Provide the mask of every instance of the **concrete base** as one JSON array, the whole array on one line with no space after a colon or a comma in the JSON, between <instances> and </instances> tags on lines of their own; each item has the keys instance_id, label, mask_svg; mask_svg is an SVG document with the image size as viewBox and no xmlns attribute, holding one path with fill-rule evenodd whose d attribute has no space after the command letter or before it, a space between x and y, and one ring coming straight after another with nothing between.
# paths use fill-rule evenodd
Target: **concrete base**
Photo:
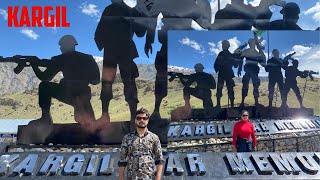
<instances>
[{"instance_id":1,"label":"concrete base","mask_svg":"<svg viewBox=\"0 0 320 180\"><path fill-rule=\"evenodd\" d=\"M23 145L34 144L50 144L48 143L59 144L75 145L86 144L106 144L110 145L117 144L121 144L123 136L128 133L129 126L130 122L114 122L100 131L95 134L90 134L83 128L77 123L71 124L62 124L44 125L40 124L34 125L24 125L18 127L17 144ZM167 132L169 124L169 121L165 119L155 120L151 122L148 127L150 131L158 135L161 141L161 143L166 144L167 142Z\"/></svg>"},{"instance_id":2,"label":"concrete base","mask_svg":"<svg viewBox=\"0 0 320 180\"><path fill-rule=\"evenodd\" d=\"M274 107L270 108L262 106L248 106L246 107L224 108L214 108L209 110L203 109L192 109L192 113L190 118L188 119L208 120L212 120L217 119L221 120L232 119L240 118L241 117L241 113L243 110L247 110L250 114L250 118L259 118L263 119L278 118L303 117L309 117L314 115L314 113L313 109L309 108L289 108L285 109L281 108L276 108Z\"/></svg>"}]
</instances>

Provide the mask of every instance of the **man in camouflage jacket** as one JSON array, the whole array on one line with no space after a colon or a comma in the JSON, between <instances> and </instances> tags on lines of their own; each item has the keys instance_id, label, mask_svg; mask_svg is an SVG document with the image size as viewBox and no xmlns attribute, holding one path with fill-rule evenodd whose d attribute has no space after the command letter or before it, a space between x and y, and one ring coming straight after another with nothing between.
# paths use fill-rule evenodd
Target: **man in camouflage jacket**
<instances>
[{"instance_id":1,"label":"man in camouflage jacket","mask_svg":"<svg viewBox=\"0 0 320 180\"><path fill-rule=\"evenodd\" d=\"M138 180L153 179L160 180L161 178L163 165L163 157L162 153L161 144L158 136L152 132L148 131L147 127L149 120L149 114L147 110L142 108L136 112L135 123L136 127L135 131L124 136L121 147L120 155L120 159L118 163L119 167L120 175L120 180L124 180L124 171L126 166L128 165L127 174L127 179L134 180ZM154 165L156 165L156 172L154 172Z\"/></svg>"}]
</instances>

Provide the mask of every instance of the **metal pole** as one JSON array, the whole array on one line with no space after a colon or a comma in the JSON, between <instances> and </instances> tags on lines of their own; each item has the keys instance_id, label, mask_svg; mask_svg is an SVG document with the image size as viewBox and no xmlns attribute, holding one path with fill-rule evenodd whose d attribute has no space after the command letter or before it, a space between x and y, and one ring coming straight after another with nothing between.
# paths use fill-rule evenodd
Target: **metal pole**
<instances>
[{"instance_id":1,"label":"metal pole","mask_svg":"<svg viewBox=\"0 0 320 180\"><path fill-rule=\"evenodd\" d=\"M218 0L218 10L222 9L221 8L221 4L220 0Z\"/></svg>"}]
</instances>

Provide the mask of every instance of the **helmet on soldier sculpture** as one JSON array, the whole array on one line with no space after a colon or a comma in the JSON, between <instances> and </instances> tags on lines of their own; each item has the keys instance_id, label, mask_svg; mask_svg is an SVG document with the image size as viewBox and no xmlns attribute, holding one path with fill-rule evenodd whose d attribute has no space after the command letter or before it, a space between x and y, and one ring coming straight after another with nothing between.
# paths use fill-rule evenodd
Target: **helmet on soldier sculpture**
<instances>
[{"instance_id":1,"label":"helmet on soldier sculpture","mask_svg":"<svg viewBox=\"0 0 320 180\"><path fill-rule=\"evenodd\" d=\"M78 44L75 38L73 37L75 36L70 35L66 35L64 36L60 39L58 44L61 46L74 46L78 45Z\"/></svg>"},{"instance_id":2,"label":"helmet on soldier sculpture","mask_svg":"<svg viewBox=\"0 0 320 180\"><path fill-rule=\"evenodd\" d=\"M223 40L222 43L222 49L224 50L229 49L230 46L230 42L227 40Z\"/></svg>"},{"instance_id":3,"label":"helmet on soldier sculpture","mask_svg":"<svg viewBox=\"0 0 320 180\"><path fill-rule=\"evenodd\" d=\"M194 67L195 69L199 69L197 68L201 69L205 69L203 65L201 63L197 63Z\"/></svg>"},{"instance_id":4,"label":"helmet on soldier sculpture","mask_svg":"<svg viewBox=\"0 0 320 180\"><path fill-rule=\"evenodd\" d=\"M290 2L292 3L287 3L280 12L280 13L285 15L288 16L296 15L300 14L300 6L299 8L298 4L294 3Z\"/></svg>"}]
</instances>

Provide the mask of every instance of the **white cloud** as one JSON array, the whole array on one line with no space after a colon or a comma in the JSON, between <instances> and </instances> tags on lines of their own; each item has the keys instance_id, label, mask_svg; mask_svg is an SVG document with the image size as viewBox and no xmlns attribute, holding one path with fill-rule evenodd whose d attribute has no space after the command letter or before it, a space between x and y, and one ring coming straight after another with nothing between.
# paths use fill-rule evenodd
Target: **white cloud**
<instances>
[{"instance_id":1,"label":"white cloud","mask_svg":"<svg viewBox=\"0 0 320 180\"><path fill-rule=\"evenodd\" d=\"M25 28L20 31L20 32L30 38L34 40L37 40L40 36L33 31L33 30L26 28Z\"/></svg>"},{"instance_id":2,"label":"white cloud","mask_svg":"<svg viewBox=\"0 0 320 180\"><path fill-rule=\"evenodd\" d=\"M206 52L204 47L202 45L195 41L190 39L191 38L184 37L186 38L184 38L181 40L179 40L180 43L184 45L186 45L196 50L198 53L203 54Z\"/></svg>"},{"instance_id":3,"label":"white cloud","mask_svg":"<svg viewBox=\"0 0 320 180\"><path fill-rule=\"evenodd\" d=\"M6 10L2 9L0 9L0 15L5 19L3 20L8 20L8 14Z\"/></svg>"},{"instance_id":4,"label":"white cloud","mask_svg":"<svg viewBox=\"0 0 320 180\"><path fill-rule=\"evenodd\" d=\"M193 20L192 19L191 27L195 30L201 31L205 31L207 29L203 29L198 23Z\"/></svg>"},{"instance_id":5,"label":"white cloud","mask_svg":"<svg viewBox=\"0 0 320 180\"><path fill-rule=\"evenodd\" d=\"M316 22L320 22L320 2L317 2L316 5L304 12L305 15L309 15L313 14L313 18Z\"/></svg>"},{"instance_id":6,"label":"white cloud","mask_svg":"<svg viewBox=\"0 0 320 180\"><path fill-rule=\"evenodd\" d=\"M210 48L210 52L211 52L217 55L222 51L222 41L217 42L219 43L209 42L208 44ZM230 39L228 39L228 40L230 44L229 52L230 51L232 53L239 47L241 43L237 38L238 37L234 37Z\"/></svg>"},{"instance_id":7,"label":"white cloud","mask_svg":"<svg viewBox=\"0 0 320 180\"><path fill-rule=\"evenodd\" d=\"M89 16L94 17L100 17L101 15L100 11L101 10L97 9L97 5L93 4L89 4L86 2L84 3L82 3L81 7L80 5L81 12Z\"/></svg>"},{"instance_id":8,"label":"white cloud","mask_svg":"<svg viewBox=\"0 0 320 180\"><path fill-rule=\"evenodd\" d=\"M210 23L213 23L215 19L215 15L218 10L218 0L211 0L210 2L212 17L212 22ZM231 3L231 0L220 0L220 9L226 8L225 7L226 5Z\"/></svg>"},{"instance_id":9,"label":"white cloud","mask_svg":"<svg viewBox=\"0 0 320 180\"><path fill-rule=\"evenodd\" d=\"M260 0L250 0L252 1L246 3L250 3L252 6L256 7L259 6L260 2L262 1Z\"/></svg>"},{"instance_id":10,"label":"white cloud","mask_svg":"<svg viewBox=\"0 0 320 180\"><path fill-rule=\"evenodd\" d=\"M294 51L297 52L297 50L300 50L300 52L296 55L293 57L299 60L299 70L312 70L318 72L320 69L320 63L319 59L320 55L320 45L316 45L309 47L305 47L300 45L296 45L292 47L292 51L288 53L286 54L288 54Z\"/></svg>"},{"instance_id":11,"label":"white cloud","mask_svg":"<svg viewBox=\"0 0 320 180\"><path fill-rule=\"evenodd\" d=\"M217 55L220 53L218 52L222 52L221 51L217 45L213 42L209 42L208 44L210 48L209 47L210 52L211 52Z\"/></svg>"},{"instance_id":12,"label":"white cloud","mask_svg":"<svg viewBox=\"0 0 320 180\"><path fill-rule=\"evenodd\" d=\"M124 3L128 5L128 6L132 8L136 6L137 4L137 0L123 0Z\"/></svg>"},{"instance_id":13,"label":"white cloud","mask_svg":"<svg viewBox=\"0 0 320 180\"><path fill-rule=\"evenodd\" d=\"M291 53L296 52L296 54L292 57L298 58L309 52L312 48L311 47L307 47L300 45L294 45L292 48L292 52L291 50L288 54L287 52L287 55Z\"/></svg>"},{"instance_id":14,"label":"white cloud","mask_svg":"<svg viewBox=\"0 0 320 180\"><path fill-rule=\"evenodd\" d=\"M299 69L302 70L312 70L318 72L319 72L320 68L320 63L319 59L320 55L320 45L313 47L309 52L300 57Z\"/></svg>"},{"instance_id":15,"label":"white cloud","mask_svg":"<svg viewBox=\"0 0 320 180\"><path fill-rule=\"evenodd\" d=\"M163 25L162 20L163 16L162 13L160 13L157 18L157 23L156 30L161 30L161 28Z\"/></svg>"}]
</instances>

